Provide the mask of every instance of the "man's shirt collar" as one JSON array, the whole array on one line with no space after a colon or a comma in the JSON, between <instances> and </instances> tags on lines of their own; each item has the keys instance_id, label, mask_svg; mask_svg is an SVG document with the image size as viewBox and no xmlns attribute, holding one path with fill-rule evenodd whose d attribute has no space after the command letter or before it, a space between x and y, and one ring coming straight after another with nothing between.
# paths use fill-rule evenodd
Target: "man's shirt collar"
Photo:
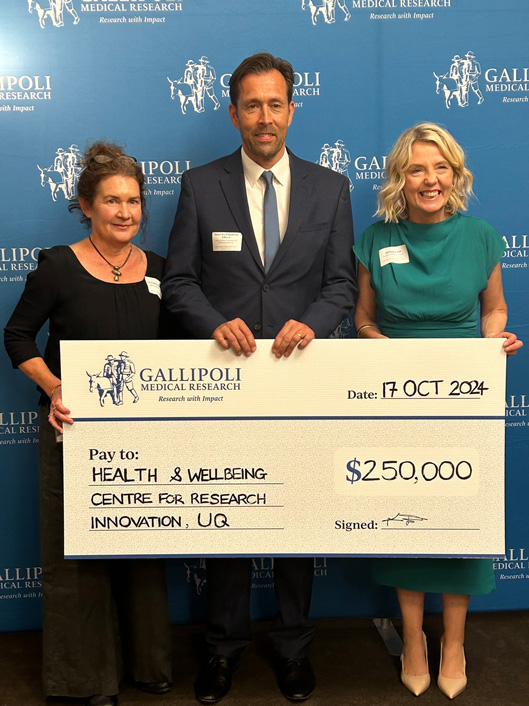
<instances>
[{"instance_id":1,"label":"man's shirt collar","mask_svg":"<svg viewBox=\"0 0 529 706\"><path fill-rule=\"evenodd\" d=\"M256 184L265 170L262 166L258 164L248 156L241 146L241 155L243 170L246 178L253 189ZM286 185L288 174L290 169L288 152L286 148L284 153L280 160L269 170L273 173L275 179L282 185Z\"/></svg>"}]
</instances>

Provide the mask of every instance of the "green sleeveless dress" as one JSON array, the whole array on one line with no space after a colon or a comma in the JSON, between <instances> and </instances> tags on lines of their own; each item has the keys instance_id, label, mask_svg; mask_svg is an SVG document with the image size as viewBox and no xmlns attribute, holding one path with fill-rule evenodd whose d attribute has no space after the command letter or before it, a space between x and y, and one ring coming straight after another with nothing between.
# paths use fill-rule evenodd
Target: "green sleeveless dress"
<instances>
[{"instance_id":1,"label":"green sleeveless dress","mask_svg":"<svg viewBox=\"0 0 529 706\"><path fill-rule=\"evenodd\" d=\"M505 245L497 231L483 220L457 213L438 224L418 224L402 220L397 223L377 222L368 228L354 247L355 255L371 274L371 286L375 292L379 327L382 333L391 338L439 338L474 337L478 336L479 293L487 287L488 278L501 258ZM477 559L377 559L372 561L372 578L378 584L418 591L465 594L486 594L495 588L492 561Z\"/></svg>"}]
</instances>

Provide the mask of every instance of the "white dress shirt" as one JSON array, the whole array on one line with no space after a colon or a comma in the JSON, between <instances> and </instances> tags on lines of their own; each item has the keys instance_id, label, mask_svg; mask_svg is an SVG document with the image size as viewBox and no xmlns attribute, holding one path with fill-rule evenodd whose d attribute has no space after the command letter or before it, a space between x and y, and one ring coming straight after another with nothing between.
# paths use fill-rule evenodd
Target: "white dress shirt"
<instances>
[{"instance_id":1,"label":"white dress shirt","mask_svg":"<svg viewBox=\"0 0 529 706\"><path fill-rule=\"evenodd\" d=\"M252 160L241 147L242 164L245 177L246 191L251 220L261 259L264 265L265 244L263 202L267 183L261 178L263 171L268 171ZM273 182L277 200L280 237L282 243L288 224L291 178L288 152L286 151L281 158L270 170L273 174Z\"/></svg>"}]
</instances>

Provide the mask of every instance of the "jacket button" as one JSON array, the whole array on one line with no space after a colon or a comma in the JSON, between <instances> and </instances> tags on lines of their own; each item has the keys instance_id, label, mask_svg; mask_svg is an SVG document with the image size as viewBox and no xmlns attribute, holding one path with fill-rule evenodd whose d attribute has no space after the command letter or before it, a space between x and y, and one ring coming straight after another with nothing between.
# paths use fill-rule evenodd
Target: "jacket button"
<instances>
[{"instance_id":1,"label":"jacket button","mask_svg":"<svg viewBox=\"0 0 529 706\"><path fill-rule=\"evenodd\" d=\"M255 331L260 331L262 327L260 323L258 322L256 323L255 323L253 327Z\"/></svg>"},{"instance_id":2,"label":"jacket button","mask_svg":"<svg viewBox=\"0 0 529 706\"><path fill-rule=\"evenodd\" d=\"M269 284L265 284L263 287L263 290L264 292L268 292L270 290L270 286Z\"/></svg>"}]
</instances>

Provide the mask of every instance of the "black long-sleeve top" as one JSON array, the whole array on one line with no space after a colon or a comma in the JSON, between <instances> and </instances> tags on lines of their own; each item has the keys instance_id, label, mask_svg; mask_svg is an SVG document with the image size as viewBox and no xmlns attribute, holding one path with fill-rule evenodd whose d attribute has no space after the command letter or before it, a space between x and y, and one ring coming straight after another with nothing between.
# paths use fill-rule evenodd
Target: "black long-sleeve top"
<instances>
[{"instance_id":1,"label":"black long-sleeve top","mask_svg":"<svg viewBox=\"0 0 529 706\"><path fill-rule=\"evenodd\" d=\"M5 346L14 368L32 358L42 356L35 342L40 329L49 319L49 337L43 358L52 372L60 379L60 354L59 345L61 340L154 339L158 337L160 309L159 283L162 278L164 259L154 253L146 250L147 262L146 278L139 282L121 284L104 282L94 277L83 267L69 246L56 246L39 252L38 268L28 275L24 291L4 331Z\"/></svg>"}]
</instances>

